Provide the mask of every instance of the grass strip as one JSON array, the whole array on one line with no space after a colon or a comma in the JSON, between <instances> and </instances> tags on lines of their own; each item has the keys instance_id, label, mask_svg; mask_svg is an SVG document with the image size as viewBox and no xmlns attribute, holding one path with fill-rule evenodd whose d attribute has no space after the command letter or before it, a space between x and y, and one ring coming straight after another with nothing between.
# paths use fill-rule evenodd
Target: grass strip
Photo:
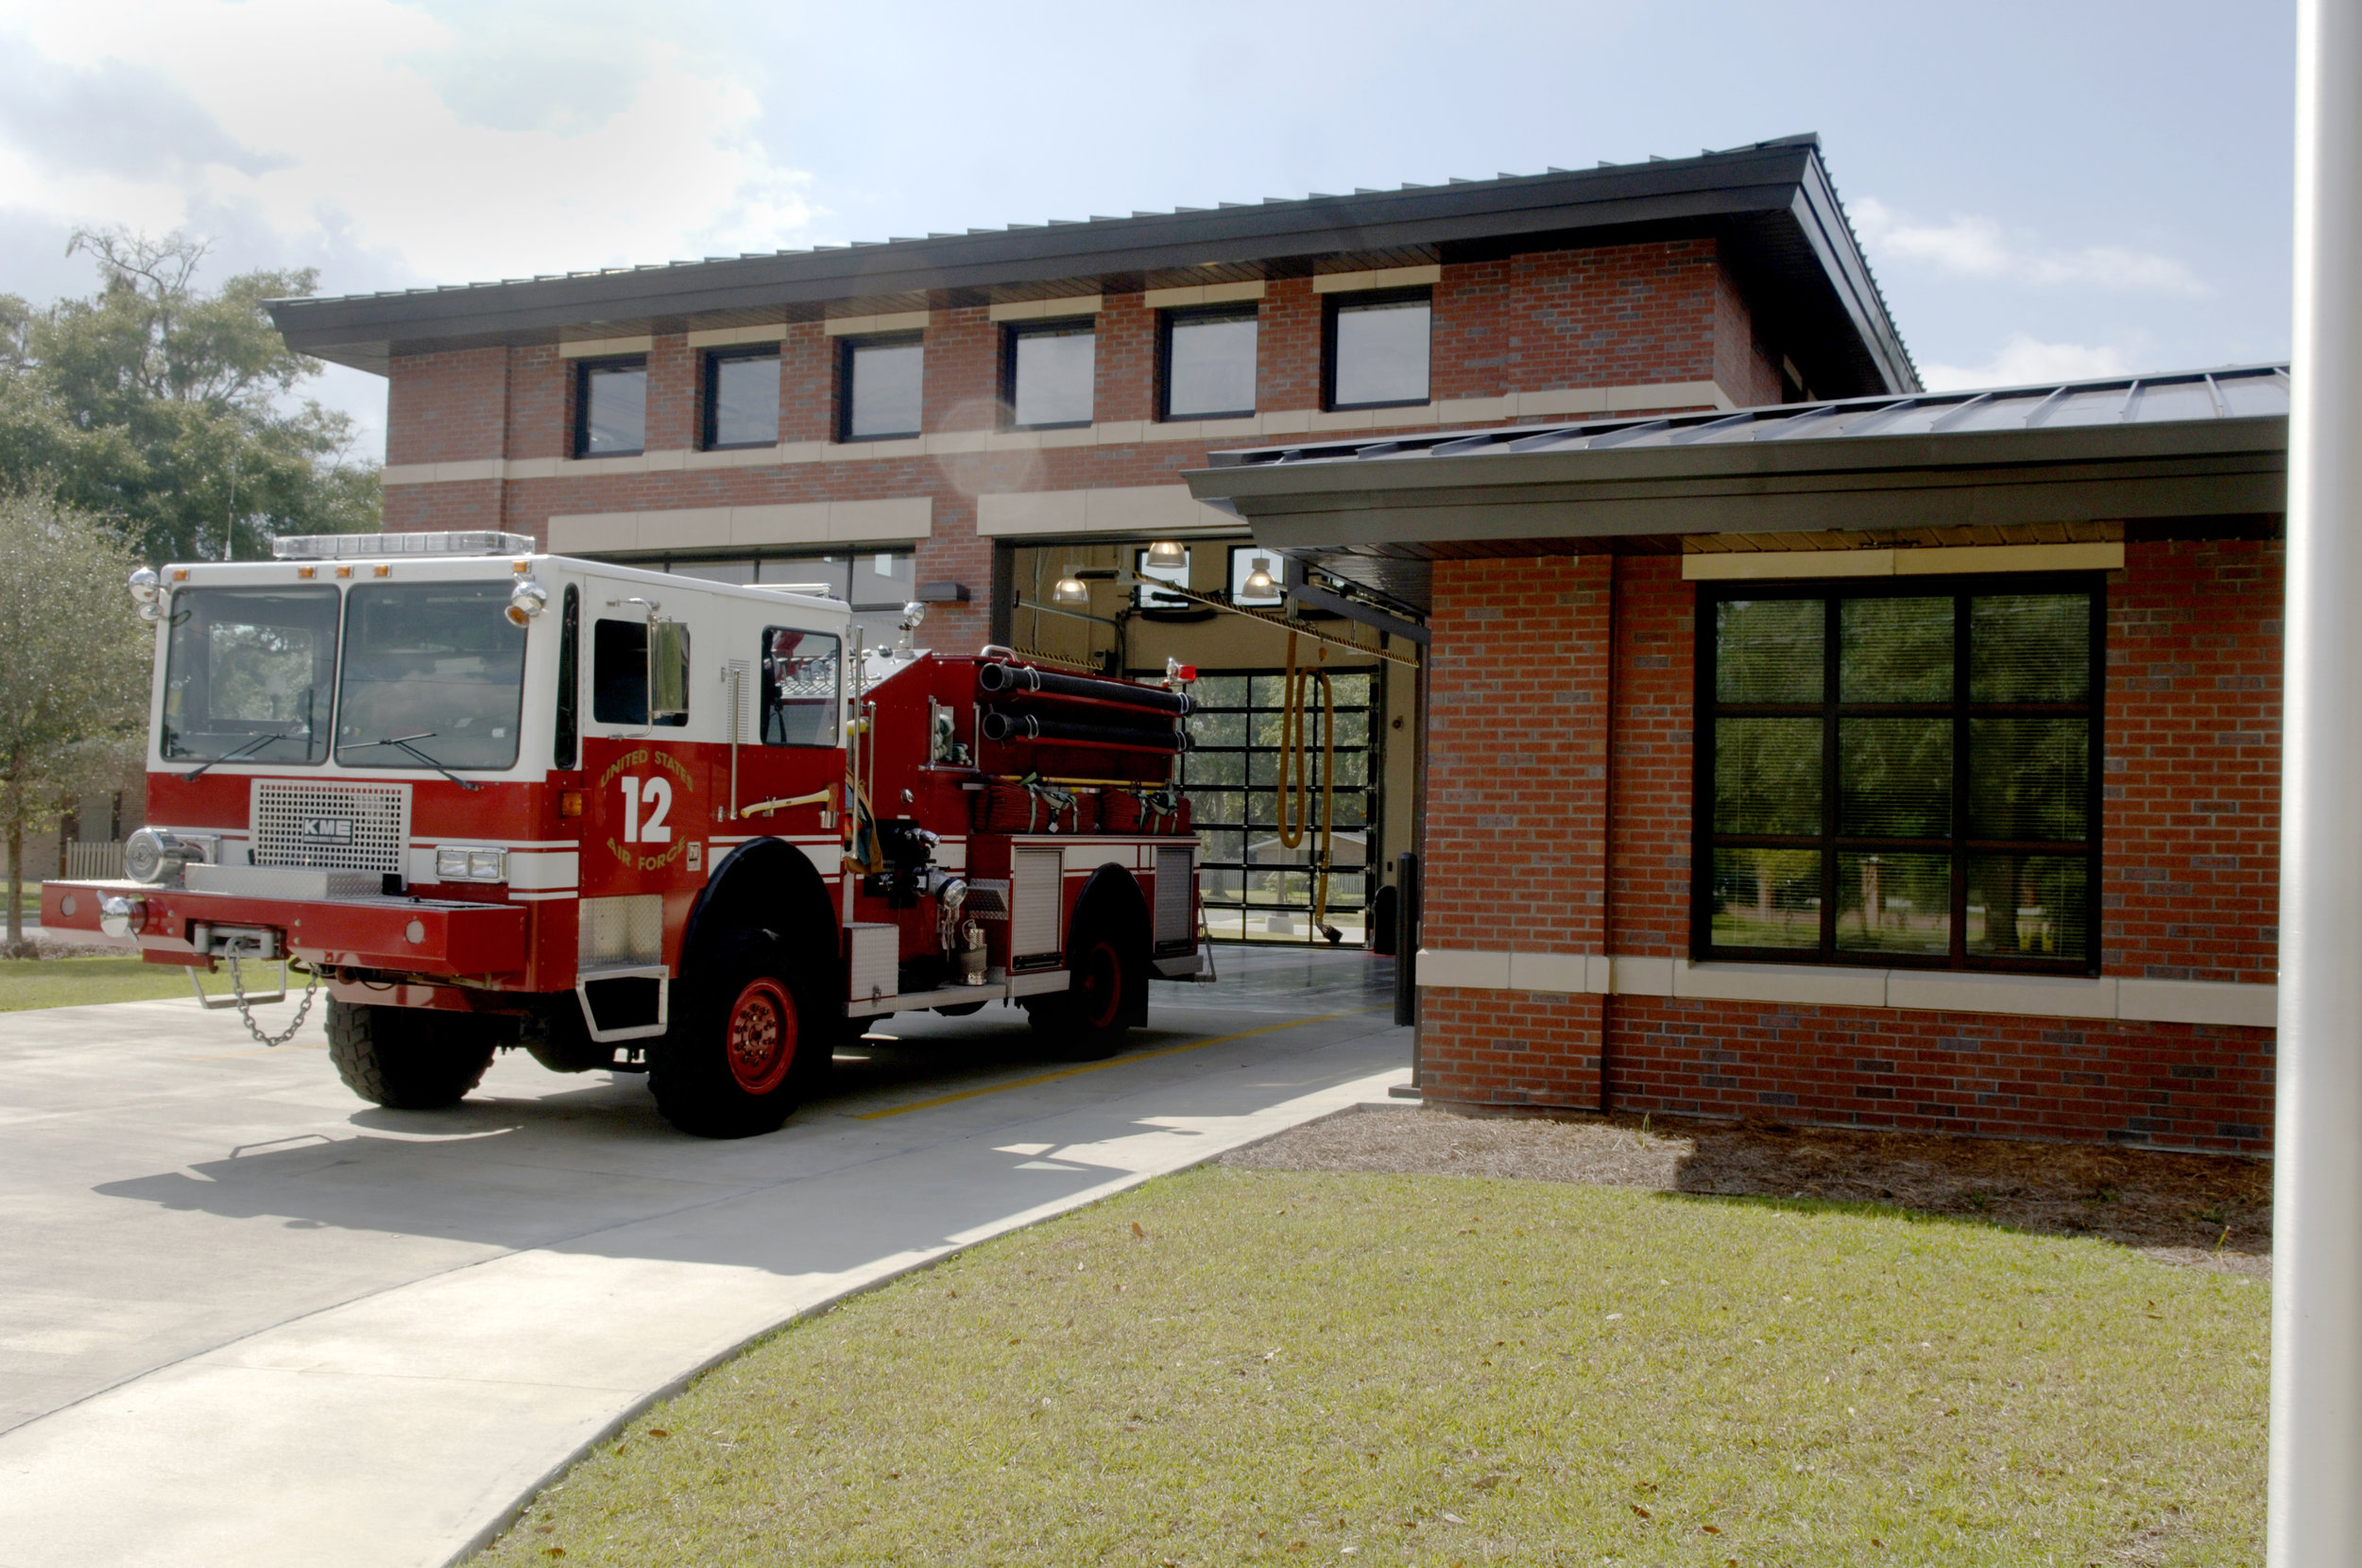
<instances>
[{"instance_id":1,"label":"grass strip","mask_svg":"<svg viewBox=\"0 0 2362 1568\"><path fill-rule=\"evenodd\" d=\"M1672 1196L1540 1182L1203 1167L984 1246L772 1337L633 1423L541 1496L482 1563L1224 1564L1239 1562L1762 1564L2225 1564L2261 1559L2268 1287L2245 1277L2162 1268L2120 1248L1840 1202Z\"/></svg>"},{"instance_id":2,"label":"grass strip","mask_svg":"<svg viewBox=\"0 0 2362 1568\"><path fill-rule=\"evenodd\" d=\"M137 957L104 956L44 960L0 960L0 1012L192 997L186 972L181 966L151 964ZM277 986L278 965L248 965L246 978L248 994L269 991ZM218 973L199 976L208 995L229 995L231 986L226 964ZM292 983L300 987L301 977L293 977Z\"/></svg>"}]
</instances>

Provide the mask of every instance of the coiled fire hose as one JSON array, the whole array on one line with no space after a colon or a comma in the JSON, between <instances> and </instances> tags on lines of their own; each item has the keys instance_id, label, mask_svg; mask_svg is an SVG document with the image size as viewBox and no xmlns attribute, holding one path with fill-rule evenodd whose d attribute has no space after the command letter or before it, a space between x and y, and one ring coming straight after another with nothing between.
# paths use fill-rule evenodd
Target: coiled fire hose
<instances>
[{"instance_id":1,"label":"coiled fire hose","mask_svg":"<svg viewBox=\"0 0 2362 1568\"><path fill-rule=\"evenodd\" d=\"M1343 935L1326 921L1334 821L1334 711L1332 680L1325 668L1298 669L1296 634L1292 630L1288 639L1288 669L1283 707L1275 811L1279 839L1284 849L1300 847L1310 831L1309 735L1307 707L1313 680L1319 683L1324 723L1320 767L1321 784L1319 841L1312 857L1312 925L1334 945ZM1318 658L1325 663L1326 648L1318 649Z\"/></svg>"}]
</instances>

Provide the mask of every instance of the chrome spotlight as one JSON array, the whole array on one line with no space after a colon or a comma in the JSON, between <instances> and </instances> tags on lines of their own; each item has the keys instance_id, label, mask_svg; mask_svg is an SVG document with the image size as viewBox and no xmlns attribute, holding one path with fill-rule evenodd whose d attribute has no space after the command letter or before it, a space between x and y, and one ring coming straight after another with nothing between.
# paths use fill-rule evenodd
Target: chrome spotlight
<instances>
[{"instance_id":1,"label":"chrome spotlight","mask_svg":"<svg viewBox=\"0 0 2362 1568\"><path fill-rule=\"evenodd\" d=\"M543 587L530 577L516 582L505 612L509 622L522 628L546 609L549 595Z\"/></svg>"}]
</instances>

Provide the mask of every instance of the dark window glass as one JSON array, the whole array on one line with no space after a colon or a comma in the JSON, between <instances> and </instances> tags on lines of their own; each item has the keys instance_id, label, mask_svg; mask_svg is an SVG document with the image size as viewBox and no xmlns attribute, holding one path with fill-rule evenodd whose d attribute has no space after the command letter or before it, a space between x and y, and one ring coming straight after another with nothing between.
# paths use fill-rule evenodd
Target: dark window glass
<instances>
[{"instance_id":1,"label":"dark window glass","mask_svg":"<svg viewBox=\"0 0 2362 1568\"><path fill-rule=\"evenodd\" d=\"M711 354L707 359L705 446L711 448L770 446L778 443L779 399L779 359L776 349Z\"/></svg>"},{"instance_id":2,"label":"dark window glass","mask_svg":"<svg viewBox=\"0 0 2362 1568\"><path fill-rule=\"evenodd\" d=\"M1242 310L1221 310L1199 313L1168 313L1164 318L1163 395L1162 417L1170 420L1249 417L1256 411L1258 317L1252 306Z\"/></svg>"},{"instance_id":3,"label":"dark window glass","mask_svg":"<svg viewBox=\"0 0 2362 1568\"><path fill-rule=\"evenodd\" d=\"M2035 584L2043 592L1896 588L1734 588L1702 596L1700 744L1705 749L1692 949L1705 957L1805 957L2090 972L2096 963L2095 929L2100 668L2097 591Z\"/></svg>"},{"instance_id":4,"label":"dark window glass","mask_svg":"<svg viewBox=\"0 0 2362 1568\"><path fill-rule=\"evenodd\" d=\"M385 768L501 769L517 761L527 630L506 619L507 580L360 585L349 592L337 721L336 760L343 765Z\"/></svg>"},{"instance_id":5,"label":"dark window glass","mask_svg":"<svg viewBox=\"0 0 2362 1568\"><path fill-rule=\"evenodd\" d=\"M1429 398L1430 303L1424 290L1415 296L1333 296L1328 325L1328 405L1333 408L1424 403Z\"/></svg>"},{"instance_id":6,"label":"dark window glass","mask_svg":"<svg viewBox=\"0 0 2362 1568\"><path fill-rule=\"evenodd\" d=\"M835 746L838 742L840 665L839 639L827 634L773 626L763 633L762 740L766 745Z\"/></svg>"},{"instance_id":7,"label":"dark window glass","mask_svg":"<svg viewBox=\"0 0 2362 1568\"><path fill-rule=\"evenodd\" d=\"M1020 428L1089 424L1093 414L1095 387L1095 326L1089 321L1047 324L1008 329L1007 394L1013 423Z\"/></svg>"},{"instance_id":8,"label":"dark window glass","mask_svg":"<svg viewBox=\"0 0 2362 1568\"><path fill-rule=\"evenodd\" d=\"M185 588L171 594L164 709L159 743L163 758L210 762L238 758L272 765L317 764L327 757L339 604L335 588Z\"/></svg>"},{"instance_id":9,"label":"dark window glass","mask_svg":"<svg viewBox=\"0 0 2362 1568\"><path fill-rule=\"evenodd\" d=\"M924 345L916 338L879 340L847 340L843 351L843 439L854 440L912 436L920 433Z\"/></svg>"},{"instance_id":10,"label":"dark window glass","mask_svg":"<svg viewBox=\"0 0 2362 1568\"><path fill-rule=\"evenodd\" d=\"M577 587L570 585L565 588L562 601L560 643L553 761L556 768L568 771L577 766L579 729L580 598Z\"/></svg>"},{"instance_id":11,"label":"dark window glass","mask_svg":"<svg viewBox=\"0 0 2362 1568\"><path fill-rule=\"evenodd\" d=\"M638 454L644 450L647 377L644 360L582 364L578 368L576 456Z\"/></svg>"},{"instance_id":12,"label":"dark window glass","mask_svg":"<svg viewBox=\"0 0 2362 1568\"><path fill-rule=\"evenodd\" d=\"M592 663L592 717L598 724L629 727L648 726L647 656L648 628L645 620L600 620L594 622ZM683 727L688 721L685 713L659 718L658 725Z\"/></svg>"}]
</instances>

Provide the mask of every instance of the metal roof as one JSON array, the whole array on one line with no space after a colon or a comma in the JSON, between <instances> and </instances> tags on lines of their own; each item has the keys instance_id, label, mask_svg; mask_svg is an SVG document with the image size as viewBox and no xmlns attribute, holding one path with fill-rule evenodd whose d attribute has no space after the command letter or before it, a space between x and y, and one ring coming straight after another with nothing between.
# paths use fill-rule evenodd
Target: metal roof
<instances>
[{"instance_id":1,"label":"metal roof","mask_svg":"<svg viewBox=\"0 0 2362 1568\"><path fill-rule=\"evenodd\" d=\"M1908 391L1919 381L1823 162L1817 136L1804 134L1683 159L1330 195L1035 225L407 291L270 301L272 315L293 349L380 373L392 355L470 346L555 341L562 329L604 328L608 335L821 315L830 303L920 296L916 303L970 304L1043 295L1047 284L1095 286L1105 292L1369 267L1489 259L1517 252L1698 234L1717 236L1754 306L1758 333L1782 345L1813 386L1846 391Z\"/></svg>"},{"instance_id":2,"label":"metal roof","mask_svg":"<svg viewBox=\"0 0 2362 1568\"><path fill-rule=\"evenodd\" d=\"M2098 523L2178 534L2265 526L2285 508L2289 375L2284 364L1968 391L1858 399L1663 417L1637 417L1223 451L1185 476L1197 499L1249 520L1258 542L1411 606L1426 602L1426 563L1441 558L1681 549L1683 537L2025 528Z\"/></svg>"},{"instance_id":3,"label":"metal roof","mask_svg":"<svg viewBox=\"0 0 2362 1568\"><path fill-rule=\"evenodd\" d=\"M2291 402L2288 366L2268 365L2148 376L2038 384L1990 390L1866 398L1663 417L1623 418L1549 425L1524 424L1474 433L1448 433L1216 452L1207 460L1216 469L1288 464L1358 462L1778 442L1827 442L1879 436L1939 435L2287 416Z\"/></svg>"}]
</instances>

